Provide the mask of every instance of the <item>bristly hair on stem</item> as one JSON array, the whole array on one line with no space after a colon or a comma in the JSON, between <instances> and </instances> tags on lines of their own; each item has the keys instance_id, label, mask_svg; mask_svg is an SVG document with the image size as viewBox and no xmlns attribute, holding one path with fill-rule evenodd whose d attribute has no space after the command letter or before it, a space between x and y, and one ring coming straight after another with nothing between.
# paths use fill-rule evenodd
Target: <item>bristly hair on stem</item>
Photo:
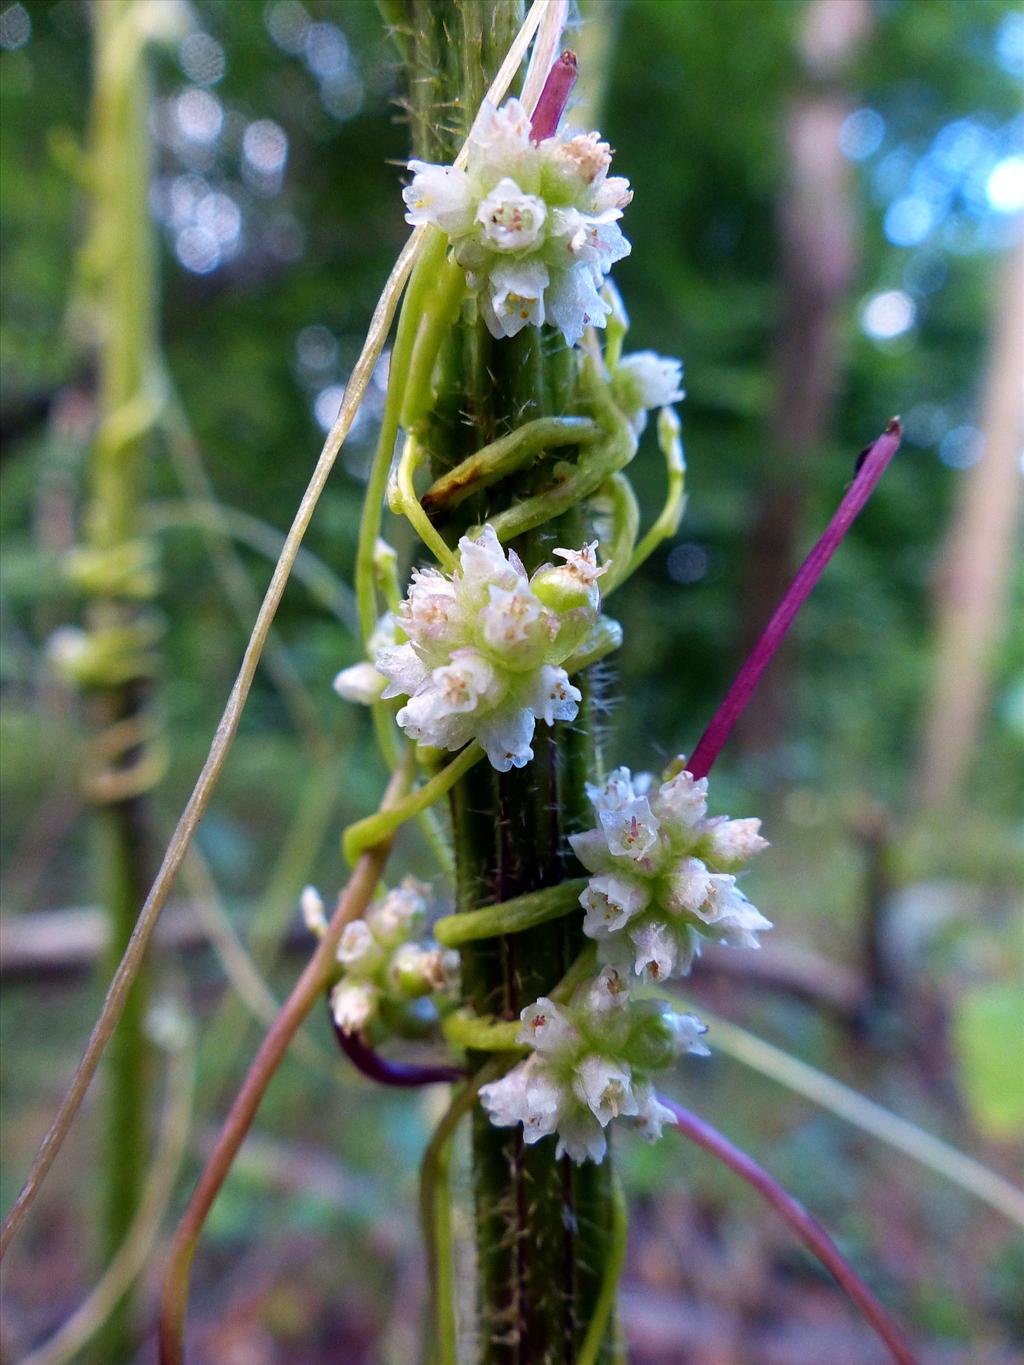
<instances>
[{"instance_id":1,"label":"bristly hair on stem","mask_svg":"<svg viewBox=\"0 0 1024 1365\"><path fill-rule=\"evenodd\" d=\"M694 778L699 779L708 774L747 704L762 675L823 571L899 449L902 433L900 418L893 417L884 432L858 459L855 477L828 526L802 564L791 585L741 669L693 752L688 767Z\"/></svg>"}]
</instances>

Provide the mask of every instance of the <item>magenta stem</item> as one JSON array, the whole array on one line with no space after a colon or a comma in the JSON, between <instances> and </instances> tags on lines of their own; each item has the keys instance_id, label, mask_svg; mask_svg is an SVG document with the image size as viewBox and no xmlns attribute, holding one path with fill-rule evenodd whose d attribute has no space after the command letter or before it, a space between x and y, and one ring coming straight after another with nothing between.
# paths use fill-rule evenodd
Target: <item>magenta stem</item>
<instances>
[{"instance_id":1,"label":"magenta stem","mask_svg":"<svg viewBox=\"0 0 1024 1365\"><path fill-rule=\"evenodd\" d=\"M390 1061L376 1052L358 1034L347 1034L338 1025L331 1015L331 1022L341 1049L359 1072L377 1083L397 1088L410 1088L439 1083L454 1083L464 1079L465 1073L462 1069L446 1065L423 1066Z\"/></svg>"},{"instance_id":2,"label":"magenta stem","mask_svg":"<svg viewBox=\"0 0 1024 1365\"><path fill-rule=\"evenodd\" d=\"M827 528L802 564L790 587L736 678L693 752L688 767L694 778L699 779L708 774L750 698L761 676L777 650L790 626L853 522L866 503L900 445L902 430L899 418L892 418L882 435L870 446L863 456L854 479Z\"/></svg>"},{"instance_id":3,"label":"magenta stem","mask_svg":"<svg viewBox=\"0 0 1024 1365\"><path fill-rule=\"evenodd\" d=\"M556 133L578 74L577 56L573 51L566 49L553 64L545 81L532 117L530 135L533 142L538 143Z\"/></svg>"},{"instance_id":4,"label":"magenta stem","mask_svg":"<svg viewBox=\"0 0 1024 1365\"><path fill-rule=\"evenodd\" d=\"M660 1094L657 1099L672 1112L677 1127L681 1133L723 1163L749 1184L778 1212L807 1247L832 1274L900 1365L917 1365L917 1358L899 1328L842 1255L828 1234L812 1215L755 1161L704 1120Z\"/></svg>"}]
</instances>

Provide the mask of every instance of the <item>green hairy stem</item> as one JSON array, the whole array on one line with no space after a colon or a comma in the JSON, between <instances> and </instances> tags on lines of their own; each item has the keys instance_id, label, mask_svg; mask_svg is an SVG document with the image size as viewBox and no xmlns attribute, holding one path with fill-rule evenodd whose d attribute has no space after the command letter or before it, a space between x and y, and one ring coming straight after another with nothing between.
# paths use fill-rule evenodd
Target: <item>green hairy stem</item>
<instances>
[{"instance_id":1,"label":"green hairy stem","mask_svg":"<svg viewBox=\"0 0 1024 1365\"><path fill-rule=\"evenodd\" d=\"M409 439L388 491L391 505L419 525L431 516L424 539L444 564L460 534L488 519L531 570L550 559L555 546L580 546L590 531L578 503L614 476L636 449L633 433L577 380L575 360L555 333L528 328L513 339L494 340L442 268L430 264L434 303L414 277L409 288L422 315L411 347L400 333L395 352L407 375L406 393L393 398ZM545 891L578 874L566 837L589 823L583 783L595 768L593 668L573 678L585 696L576 725L537 728L532 763L502 775L484 761L460 772L450 794L456 863L457 911L443 930L462 945L465 1015L452 1017L450 1037L465 1046L471 1075L490 1063L495 1040L510 1046L521 1009L554 989L585 946L577 917L565 917L566 891ZM554 1139L527 1146L521 1131L494 1128L478 1103L471 1112L477 1279L475 1358L486 1365L534 1365L611 1360L616 1329L606 1266L617 1218L610 1165L576 1167L568 1158L556 1159ZM520 0L388 0L382 5L407 66L413 155L429 161L451 161L524 14ZM444 1275L434 1277L437 1360L452 1359L454 1305ZM562 494L549 489L552 463L576 457L576 470ZM434 482L422 504L416 504L411 479L421 464ZM516 932L492 936L508 901L517 901ZM581 667L617 643L612 635L579 660ZM349 854L360 840L380 833L368 827L349 834ZM427 1171L446 1169L438 1141Z\"/></svg>"}]
</instances>

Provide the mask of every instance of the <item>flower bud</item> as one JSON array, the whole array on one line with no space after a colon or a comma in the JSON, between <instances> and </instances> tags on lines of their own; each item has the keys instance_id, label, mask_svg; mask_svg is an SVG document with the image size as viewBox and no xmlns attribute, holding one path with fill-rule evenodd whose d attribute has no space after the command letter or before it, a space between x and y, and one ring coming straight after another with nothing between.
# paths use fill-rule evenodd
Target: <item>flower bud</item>
<instances>
[{"instance_id":1,"label":"flower bud","mask_svg":"<svg viewBox=\"0 0 1024 1365\"><path fill-rule=\"evenodd\" d=\"M333 1018L339 1029L348 1034L363 1032L376 1014L378 998L377 988L367 981L345 979L338 983L331 992L330 1001Z\"/></svg>"},{"instance_id":2,"label":"flower bud","mask_svg":"<svg viewBox=\"0 0 1024 1365\"><path fill-rule=\"evenodd\" d=\"M326 931L327 925L324 902L317 889L311 885L307 885L301 893L299 902L304 924L307 930L317 938L322 938Z\"/></svg>"},{"instance_id":3,"label":"flower bud","mask_svg":"<svg viewBox=\"0 0 1024 1365\"><path fill-rule=\"evenodd\" d=\"M342 933L337 950L337 960L350 972L356 972L361 975L369 975L381 961L382 951L371 932L369 925L363 919L357 919L346 925Z\"/></svg>"},{"instance_id":4,"label":"flower bud","mask_svg":"<svg viewBox=\"0 0 1024 1365\"><path fill-rule=\"evenodd\" d=\"M554 550L554 554L567 561L562 565L546 565L536 571L530 582L531 589L545 605L561 614L579 608L586 608L593 613L600 608L600 591L596 580L609 569L609 564L597 566L597 542L593 541L578 551L560 548Z\"/></svg>"},{"instance_id":5,"label":"flower bud","mask_svg":"<svg viewBox=\"0 0 1024 1365\"><path fill-rule=\"evenodd\" d=\"M708 1056L708 1050L700 1040L707 1029L693 1014L679 1014L663 1001L649 1000L635 1003L631 1015L632 1028L623 1053L631 1064L646 1071L656 1071L669 1068L686 1052Z\"/></svg>"}]
</instances>

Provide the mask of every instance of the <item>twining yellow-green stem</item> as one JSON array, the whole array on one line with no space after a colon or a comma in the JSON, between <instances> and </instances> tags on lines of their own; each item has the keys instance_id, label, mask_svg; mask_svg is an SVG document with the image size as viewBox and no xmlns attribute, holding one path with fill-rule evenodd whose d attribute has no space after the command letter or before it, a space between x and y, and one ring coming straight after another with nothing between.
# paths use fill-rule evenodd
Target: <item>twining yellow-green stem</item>
<instances>
[{"instance_id":1,"label":"twining yellow-green stem","mask_svg":"<svg viewBox=\"0 0 1024 1365\"><path fill-rule=\"evenodd\" d=\"M81 304L94 323L98 364L97 424L88 467L89 495L83 518L83 546L69 563L69 574L85 598L85 620L96 668L85 689L95 735L85 776L85 791L94 803L101 897L110 921L109 966L114 969L126 945L148 885L149 857L145 793L160 776L161 765L144 709L157 663L145 603L156 591L155 557L142 534L146 436L162 406L154 361L157 321L156 250L148 203L150 175L149 104L142 5L136 0L99 0L94 7L95 51L93 104L85 177L90 193L90 236L82 254ZM105 1173L103 1256L112 1259L128 1234L141 1194L148 1149L147 1109L150 1050L143 1032L145 988L137 983L111 1045L108 1076L108 1125L101 1168ZM127 1295L112 1315L97 1345L98 1360L129 1359L135 1343L132 1305Z\"/></svg>"}]
</instances>

